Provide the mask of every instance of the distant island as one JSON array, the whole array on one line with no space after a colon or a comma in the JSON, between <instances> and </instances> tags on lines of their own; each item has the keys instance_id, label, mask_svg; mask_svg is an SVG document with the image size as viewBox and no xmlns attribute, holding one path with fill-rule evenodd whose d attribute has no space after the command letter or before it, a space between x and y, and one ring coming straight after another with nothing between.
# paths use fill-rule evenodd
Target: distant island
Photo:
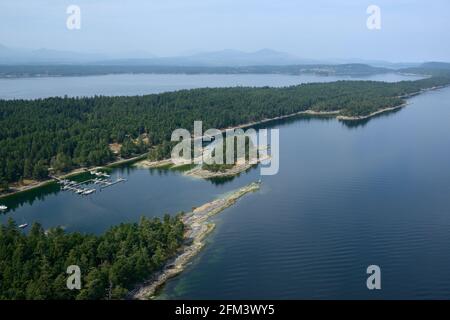
<instances>
[{"instance_id":1,"label":"distant island","mask_svg":"<svg viewBox=\"0 0 450 320\"><path fill-rule=\"evenodd\" d=\"M127 64L99 64L75 65L70 64L46 65L0 65L0 78L44 77L75 76L85 76L119 74L285 74L289 75L312 74L328 76L366 76L394 72L399 72L397 70L381 67L375 67L365 64L317 64L296 65L238 66L194 66L152 65L144 64L146 61L136 61L135 63Z\"/></svg>"}]
</instances>

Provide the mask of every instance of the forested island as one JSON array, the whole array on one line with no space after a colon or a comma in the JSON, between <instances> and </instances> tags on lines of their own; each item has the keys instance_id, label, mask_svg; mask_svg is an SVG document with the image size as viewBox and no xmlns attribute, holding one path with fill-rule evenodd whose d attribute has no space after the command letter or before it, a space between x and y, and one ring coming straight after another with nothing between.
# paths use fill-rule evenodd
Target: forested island
<instances>
[{"instance_id":1,"label":"forested island","mask_svg":"<svg viewBox=\"0 0 450 320\"><path fill-rule=\"evenodd\" d=\"M0 100L0 192L7 192L10 185L19 184L26 180L42 181L52 173L64 173L78 168L103 165L122 159L128 159L148 152L151 160L167 159L171 149L170 137L173 130L179 128L193 129L194 120L202 120L204 128L227 128L305 112L331 114L346 118L360 118L403 105L408 96L450 84L450 73L438 68L436 70L424 69L420 73L431 76L421 80L392 83L369 81L340 81L329 83L314 83L281 88L253 88L247 87L183 90L175 92L129 97L53 98L30 100ZM65 232L61 227L47 230L37 223L33 224L28 233L24 233L12 219L0 227L0 299L125 299L135 287L163 270L163 275L179 272L179 265L175 264L175 270L170 261L180 256L180 252L190 257L200 250L204 236L213 228L205 219L235 202L238 196L259 189L259 184L252 184L239 190L231 198L219 199L194 209L191 213L152 219L142 218L138 223L124 223L113 227L99 235ZM82 290L68 290L66 286L67 275L66 268L70 265L79 265L82 271ZM226 166L209 165L204 167L212 171L225 170ZM189 232L193 247L186 252L186 236ZM150 291L144 289L144 296L158 287L153 285ZM139 291L136 297L141 298Z\"/></svg>"},{"instance_id":2,"label":"forested island","mask_svg":"<svg viewBox=\"0 0 450 320\"><path fill-rule=\"evenodd\" d=\"M125 97L53 98L30 100L0 100L0 190L6 192L11 184L31 180L45 180L50 172L59 173L67 172L76 168L103 165L118 159L128 158L150 151L151 159L163 159L170 154L171 146L169 141L172 131L178 128L185 128L192 131L194 120L202 120L204 128L226 128L306 111L323 112L336 112L338 116L351 117L362 117L404 104L407 96L424 90L450 84L450 73L441 72L436 75L421 80L392 83L369 81L340 81L329 83L313 83L281 88L262 87L258 88L245 87L196 89L141 96Z\"/></svg>"},{"instance_id":3,"label":"forested island","mask_svg":"<svg viewBox=\"0 0 450 320\"><path fill-rule=\"evenodd\" d=\"M117 64L107 65L102 64L96 65L33 65L0 65L0 78L40 77L65 76L85 76L115 74L287 74L291 75L308 74L329 75L364 76L384 73L395 72L395 70L362 64L352 63L354 64L341 64L335 65L323 64L263 66L176 66L133 64L115 65Z\"/></svg>"},{"instance_id":4,"label":"forested island","mask_svg":"<svg viewBox=\"0 0 450 320\"><path fill-rule=\"evenodd\" d=\"M163 219L154 218L152 219L142 218L139 223L126 223L112 227L101 235L82 234L77 232L65 233L60 227L45 231L39 223L34 224L28 234L24 234L11 218L7 224L0 227L0 300L9 299L121 299L126 297L128 293L134 286L150 277L155 272L161 269L168 259L174 256L184 242L184 225L180 214L175 216L165 215ZM66 271L69 265L78 265L81 270L81 290L68 290L66 283L69 276Z\"/></svg>"}]
</instances>

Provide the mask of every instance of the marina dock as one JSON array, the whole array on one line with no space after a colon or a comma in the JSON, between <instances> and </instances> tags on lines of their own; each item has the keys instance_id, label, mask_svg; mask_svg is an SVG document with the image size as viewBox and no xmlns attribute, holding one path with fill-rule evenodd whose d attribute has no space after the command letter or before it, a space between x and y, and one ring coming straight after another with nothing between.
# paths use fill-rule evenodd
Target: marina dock
<instances>
[{"instance_id":1,"label":"marina dock","mask_svg":"<svg viewBox=\"0 0 450 320\"><path fill-rule=\"evenodd\" d=\"M68 179L61 179L57 177L53 177L61 187L61 190L68 191L84 196L90 195L98 191L98 189L90 187L86 187L86 185L92 185L90 184L98 185L100 191L104 189L125 181L126 179L120 177L113 181L109 175L105 173L101 172L94 171L90 171L90 174L97 177L79 182L72 181Z\"/></svg>"}]
</instances>

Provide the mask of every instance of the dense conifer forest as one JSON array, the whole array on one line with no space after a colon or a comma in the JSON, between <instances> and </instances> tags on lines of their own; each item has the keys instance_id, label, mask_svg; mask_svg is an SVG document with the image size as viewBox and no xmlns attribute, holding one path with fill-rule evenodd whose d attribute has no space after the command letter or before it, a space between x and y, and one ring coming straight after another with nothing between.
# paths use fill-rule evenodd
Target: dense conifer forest
<instances>
[{"instance_id":1,"label":"dense conifer forest","mask_svg":"<svg viewBox=\"0 0 450 320\"><path fill-rule=\"evenodd\" d=\"M8 184L26 179L42 180L48 176L50 167L55 172L66 172L79 167L102 165L121 157L126 158L151 150L150 157L157 159L163 158L170 154L170 138L173 130L179 128L192 129L195 120L202 120L204 128L223 128L307 110L324 111L339 111L341 115L354 116L366 115L381 109L401 105L407 95L424 89L450 84L449 73L420 80L391 83L368 81L340 81L329 83L313 83L281 88L260 87L208 88L130 97L53 98L30 100L0 100L0 190L8 189ZM110 146L113 142L122 146L118 154L114 154Z\"/></svg>"},{"instance_id":2,"label":"dense conifer forest","mask_svg":"<svg viewBox=\"0 0 450 320\"><path fill-rule=\"evenodd\" d=\"M101 236L77 233L65 233L60 227L46 231L39 224L35 223L28 234L24 234L12 220L0 227L0 299L122 299L137 284L147 279L156 271L160 269L167 260L175 254L182 244L184 227L179 215L171 217L167 215L162 219L155 218L151 219L144 218L138 223L127 223L112 227ZM81 290L68 290L67 283L68 277L67 268L72 265L79 266L81 273Z\"/></svg>"},{"instance_id":3,"label":"dense conifer forest","mask_svg":"<svg viewBox=\"0 0 450 320\"><path fill-rule=\"evenodd\" d=\"M403 104L406 97L421 90L450 84L450 75L440 70L431 77L422 80L391 83L368 81L340 81L329 83L314 83L282 88L252 88L246 87L186 90L152 95L127 97L55 98L28 100L0 100L0 189L7 189L8 184L25 179L47 179L50 167L53 172L66 172L79 167L101 165L119 158L127 158L147 152L152 159L161 159L169 156L171 148L170 137L173 130L179 128L192 129L195 120L203 120L203 128L224 128L308 110L321 111L338 111L340 115L363 116L382 109ZM126 223L112 227L101 235L66 233L60 228L45 230L37 222L24 234L12 219L0 227L0 299L123 299L135 285L152 276L179 250L183 243L184 225L179 215L173 216L166 215L161 219L142 218L139 223ZM78 265L82 273L82 290L68 290L66 284L68 276L66 270L69 265ZM226 165L209 165L209 169L214 171L226 169ZM121 148L112 148L113 144Z\"/></svg>"}]
</instances>

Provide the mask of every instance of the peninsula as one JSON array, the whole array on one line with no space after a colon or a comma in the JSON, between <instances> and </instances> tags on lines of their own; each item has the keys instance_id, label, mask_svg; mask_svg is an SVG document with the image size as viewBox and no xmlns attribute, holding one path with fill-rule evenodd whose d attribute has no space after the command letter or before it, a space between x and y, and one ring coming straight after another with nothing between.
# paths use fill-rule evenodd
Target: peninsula
<instances>
[{"instance_id":1,"label":"peninsula","mask_svg":"<svg viewBox=\"0 0 450 320\"><path fill-rule=\"evenodd\" d=\"M181 218L186 230L184 234L185 244L176 256L163 267L162 271L156 274L143 284L139 286L129 294L129 298L145 300L154 297L157 290L169 279L183 271L186 265L205 245L204 241L206 237L214 228L215 224L207 220L232 205L240 198L246 194L259 190L261 182L253 182L230 193L220 198L193 209L193 211L185 215Z\"/></svg>"}]
</instances>

